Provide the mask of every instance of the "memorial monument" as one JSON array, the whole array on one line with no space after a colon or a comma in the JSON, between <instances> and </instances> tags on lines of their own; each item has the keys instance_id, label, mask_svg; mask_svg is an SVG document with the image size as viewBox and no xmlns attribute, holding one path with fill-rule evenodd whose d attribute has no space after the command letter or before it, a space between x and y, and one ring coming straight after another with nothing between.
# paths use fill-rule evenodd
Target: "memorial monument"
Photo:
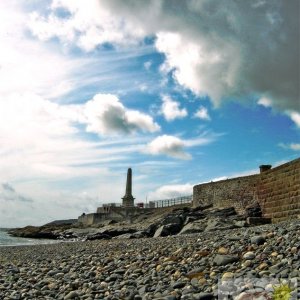
<instances>
[{"instance_id":1,"label":"memorial monument","mask_svg":"<svg viewBox=\"0 0 300 300\"><path fill-rule=\"evenodd\" d=\"M134 207L134 199L135 199L132 195L132 170L130 167L127 172L126 188L125 195L122 199L122 206L125 207Z\"/></svg>"}]
</instances>

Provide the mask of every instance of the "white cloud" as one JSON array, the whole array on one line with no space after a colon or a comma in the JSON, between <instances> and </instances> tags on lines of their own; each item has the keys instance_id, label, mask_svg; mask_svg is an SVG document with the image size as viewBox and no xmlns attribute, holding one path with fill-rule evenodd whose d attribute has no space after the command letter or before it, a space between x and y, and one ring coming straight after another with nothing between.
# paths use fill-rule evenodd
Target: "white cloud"
<instances>
[{"instance_id":1,"label":"white cloud","mask_svg":"<svg viewBox=\"0 0 300 300\"><path fill-rule=\"evenodd\" d=\"M119 18L143 30L145 34L157 36L156 44L157 50L165 54L165 61L161 69L167 72L171 72L175 80L182 86L192 91L197 95L209 95L216 106L226 99L233 99L241 101L247 101L254 95L270 99L274 107L282 111L289 110L299 111L299 67L294 61L298 61L299 27L298 19L299 7L299 1L293 1L287 5L280 1L267 1L260 5L247 1L232 1L221 2L217 0L189 1L173 1L167 5L162 1L153 1L141 2L137 0L129 3L119 0L102 1L104 7L115 13L114 18ZM190 22L185 22L188 15Z\"/></svg>"},{"instance_id":2,"label":"white cloud","mask_svg":"<svg viewBox=\"0 0 300 300\"><path fill-rule=\"evenodd\" d=\"M161 111L167 121L172 121L178 118L183 118L187 116L188 114L186 109L184 108L180 109L180 103L174 100L169 96L167 95L163 95L162 98L162 102Z\"/></svg>"},{"instance_id":3,"label":"white cloud","mask_svg":"<svg viewBox=\"0 0 300 300\"><path fill-rule=\"evenodd\" d=\"M280 145L279 143L279 146L285 149L287 149L295 151L300 151L300 145L299 143L295 143L285 144L281 143Z\"/></svg>"},{"instance_id":4,"label":"white cloud","mask_svg":"<svg viewBox=\"0 0 300 300\"><path fill-rule=\"evenodd\" d=\"M53 0L50 8L50 12L46 17L36 12L32 13L28 25L34 35L42 40L48 40L54 37L58 37L63 43L74 44L86 51L91 51L95 49L97 45L105 43L112 43L125 46L129 44L136 44L137 40L141 39L144 35L142 28L136 27L130 22L125 22L120 18L115 18L114 13L105 9L100 1L94 0L90 0L88 5L81 1L75 0L71 1L67 0ZM58 13L60 9L66 10L69 15L66 17L61 17Z\"/></svg>"},{"instance_id":5,"label":"white cloud","mask_svg":"<svg viewBox=\"0 0 300 300\"><path fill-rule=\"evenodd\" d=\"M272 102L269 98L263 97L259 99L257 103L260 105L264 106L265 107L272 107Z\"/></svg>"},{"instance_id":6,"label":"white cloud","mask_svg":"<svg viewBox=\"0 0 300 300\"><path fill-rule=\"evenodd\" d=\"M203 107L200 107L196 112L194 115L194 117L201 118L199 119L210 121L208 120L212 120L211 119L208 112L207 108Z\"/></svg>"},{"instance_id":7,"label":"white cloud","mask_svg":"<svg viewBox=\"0 0 300 300\"><path fill-rule=\"evenodd\" d=\"M158 188L154 191L149 194L149 199L152 200L159 200L183 196L187 196L192 195L193 191L193 185L189 183L185 184L179 185L165 185Z\"/></svg>"},{"instance_id":8,"label":"white cloud","mask_svg":"<svg viewBox=\"0 0 300 300\"><path fill-rule=\"evenodd\" d=\"M295 151L300 151L300 144L298 143L299 144L295 143L291 143L290 146L291 149Z\"/></svg>"},{"instance_id":9,"label":"white cloud","mask_svg":"<svg viewBox=\"0 0 300 300\"><path fill-rule=\"evenodd\" d=\"M146 153L154 155L166 155L175 158L184 159L184 160L188 159L192 159L191 158L190 154L186 153L184 150L185 145L184 141L174 136L167 135L163 135L156 138L147 145L144 151Z\"/></svg>"},{"instance_id":10,"label":"white cloud","mask_svg":"<svg viewBox=\"0 0 300 300\"><path fill-rule=\"evenodd\" d=\"M146 146L143 150L143 152L153 155L164 155L175 158L186 160L193 158L190 154L185 152L185 148L207 145L215 141L217 137L213 134L209 135L206 132L204 135L196 138L183 140L175 136L167 135L162 135L157 137L149 143Z\"/></svg>"},{"instance_id":11,"label":"white cloud","mask_svg":"<svg viewBox=\"0 0 300 300\"><path fill-rule=\"evenodd\" d=\"M87 131L97 133L101 135L116 134L127 134L135 132L139 130L146 132L155 132L161 129L150 116L135 110L127 110L115 95L105 94L96 94L93 99L88 101L85 105L84 112L86 119L85 121L87 125Z\"/></svg>"},{"instance_id":12,"label":"white cloud","mask_svg":"<svg viewBox=\"0 0 300 300\"><path fill-rule=\"evenodd\" d=\"M288 114L293 122L297 125L296 126L300 128L300 113L299 113L295 111L290 111L292 112L288 112Z\"/></svg>"}]
</instances>

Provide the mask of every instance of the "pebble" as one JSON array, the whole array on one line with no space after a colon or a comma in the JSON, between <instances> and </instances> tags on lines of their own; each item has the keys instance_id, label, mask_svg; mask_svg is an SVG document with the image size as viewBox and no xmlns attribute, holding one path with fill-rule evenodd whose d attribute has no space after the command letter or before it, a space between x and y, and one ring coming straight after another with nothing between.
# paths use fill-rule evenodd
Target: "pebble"
<instances>
[{"instance_id":1,"label":"pebble","mask_svg":"<svg viewBox=\"0 0 300 300\"><path fill-rule=\"evenodd\" d=\"M252 244L254 244L261 245L265 243L266 239L262 236L259 235L257 236L250 237L252 238L250 239Z\"/></svg>"},{"instance_id":2,"label":"pebble","mask_svg":"<svg viewBox=\"0 0 300 300\"><path fill-rule=\"evenodd\" d=\"M251 260L255 258L255 253L253 252L246 252L243 256L243 258L247 260Z\"/></svg>"},{"instance_id":3,"label":"pebble","mask_svg":"<svg viewBox=\"0 0 300 300\"><path fill-rule=\"evenodd\" d=\"M217 230L209 233L205 232L187 235L180 235L156 238L96 240L92 241L29 246L7 247L0 247L0 299L56 299L115 300L119 299L134 300L144 300L157 299L168 300L191 299L206 300L215 299L218 291L218 279L229 283L231 279L246 278L274 278L300 281L300 230L299 221L290 221L274 225L270 224L254 227L225 230ZM254 287L249 284L245 289L257 289L262 287ZM271 290L272 285L267 286Z\"/></svg>"}]
</instances>

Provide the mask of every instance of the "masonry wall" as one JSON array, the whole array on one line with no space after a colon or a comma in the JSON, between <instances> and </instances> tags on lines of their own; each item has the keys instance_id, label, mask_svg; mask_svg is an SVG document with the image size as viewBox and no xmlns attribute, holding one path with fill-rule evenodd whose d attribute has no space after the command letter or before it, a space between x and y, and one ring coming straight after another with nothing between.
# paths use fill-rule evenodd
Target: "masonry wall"
<instances>
[{"instance_id":1,"label":"masonry wall","mask_svg":"<svg viewBox=\"0 0 300 300\"><path fill-rule=\"evenodd\" d=\"M300 158L275 168L262 173L258 181L257 192L258 199L263 211L264 216L272 218L273 222L277 222L289 218L295 218L300 215Z\"/></svg>"},{"instance_id":2,"label":"masonry wall","mask_svg":"<svg viewBox=\"0 0 300 300\"><path fill-rule=\"evenodd\" d=\"M271 217L273 222L277 222L289 218L297 218L300 214L300 158L259 174L203 184L194 186L193 193L193 206L197 206L207 204L212 204L216 207L227 207L234 206L239 213L243 213L245 207L257 201L261 205L264 217Z\"/></svg>"},{"instance_id":3,"label":"masonry wall","mask_svg":"<svg viewBox=\"0 0 300 300\"><path fill-rule=\"evenodd\" d=\"M223 208L226 207L235 207L236 210L241 213L243 212L245 207L254 203L257 200L256 191L257 180L259 175L250 175L252 176L241 177L215 182L207 183L194 186L193 191L193 206L197 206L209 204L213 204L214 206Z\"/></svg>"}]
</instances>

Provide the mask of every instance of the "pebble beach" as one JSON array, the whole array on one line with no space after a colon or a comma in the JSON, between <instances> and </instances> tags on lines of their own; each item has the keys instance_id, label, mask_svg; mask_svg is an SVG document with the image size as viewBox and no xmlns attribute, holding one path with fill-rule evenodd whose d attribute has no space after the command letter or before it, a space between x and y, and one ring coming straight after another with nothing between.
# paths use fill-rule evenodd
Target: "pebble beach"
<instances>
[{"instance_id":1,"label":"pebble beach","mask_svg":"<svg viewBox=\"0 0 300 300\"><path fill-rule=\"evenodd\" d=\"M236 290L236 299L250 299L245 296L248 290L257 293L267 290L272 293L271 279L276 279L282 282L292 282L295 287L300 280L300 221L294 221L244 228L165 237L136 239L118 239L12 247L0 247L0 299L131 299L136 300L159 299L169 300L184 299L217 299L221 283L241 279L232 289ZM297 299L298 290L294 288L291 294L293 299ZM257 284L265 278L265 286Z\"/></svg>"}]
</instances>

